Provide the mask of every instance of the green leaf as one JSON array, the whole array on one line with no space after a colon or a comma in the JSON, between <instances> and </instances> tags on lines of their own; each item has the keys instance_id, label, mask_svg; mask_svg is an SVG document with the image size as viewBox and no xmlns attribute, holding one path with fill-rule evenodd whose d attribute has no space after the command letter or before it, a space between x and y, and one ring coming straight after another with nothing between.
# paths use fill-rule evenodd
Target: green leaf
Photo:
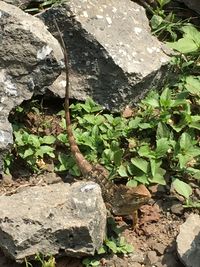
<instances>
[{"instance_id":1,"label":"green leaf","mask_svg":"<svg viewBox=\"0 0 200 267\"><path fill-rule=\"evenodd\" d=\"M128 124L129 128L132 129L137 129L139 126L140 121L141 123L142 118L138 117L137 117L133 119L130 119L129 123Z\"/></svg>"},{"instance_id":2,"label":"green leaf","mask_svg":"<svg viewBox=\"0 0 200 267\"><path fill-rule=\"evenodd\" d=\"M200 97L200 76L187 76L186 78L186 82L185 87L192 95L196 95L196 96Z\"/></svg>"},{"instance_id":3,"label":"green leaf","mask_svg":"<svg viewBox=\"0 0 200 267\"><path fill-rule=\"evenodd\" d=\"M127 171L125 166L121 165L120 166L118 169L118 172L121 177L128 177Z\"/></svg>"},{"instance_id":4,"label":"green leaf","mask_svg":"<svg viewBox=\"0 0 200 267\"><path fill-rule=\"evenodd\" d=\"M136 187L138 184L139 183L135 180L129 180L126 184L127 186L132 187Z\"/></svg>"},{"instance_id":5,"label":"green leaf","mask_svg":"<svg viewBox=\"0 0 200 267\"><path fill-rule=\"evenodd\" d=\"M156 151L155 149L156 156L157 158L161 158L162 156L162 158L167 156L167 152L170 146L169 147L169 142L167 138L162 138L156 141Z\"/></svg>"},{"instance_id":6,"label":"green leaf","mask_svg":"<svg viewBox=\"0 0 200 267\"><path fill-rule=\"evenodd\" d=\"M144 174L136 174L134 177L135 180L142 184L149 184L148 179L148 175L143 173Z\"/></svg>"},{"instance_id":7,"label":"green leaf","mask_svg":"<svg viewBox=\"0 0 200 267\"><path fill-rule=\"evenodd\" d=\"M114 152L114 162L116 166L120 166L122 159L123 154L123 150L122 149L118 149L118 150Z\"/></svg>"},{"instance_id":8,"label":"green leaf","mask_svg":"<svg viewBox=\"0 0 200 267\"><path fill-rule=\"evenodd\" d=\"M200 31L199 31L192 25L187 25L185 26L184 26L181 28L184 33L184 36L194 41L199 48L200 46Z\"/></svg>"},{"instance_id":9,"label":"green leaf","mask_svg":"<svg viewBox=\"0 0 200 267\"><path fill-rule=\"evenodd\" d=\"M41 145L43 146L40 146L36 152L36 156L44 157L42 156L45 154L46 154L53 158L55 158L55 154L53 153L54 149L54 148L51 147L46 145Z\"/></svg>"},{"instance_id":10,"label":"green leaf","mask_svg":"<svg viewBox=\"0 0 200 267\"><path fill-rule=\"evenodd\" d=\"M192 141L191 136L187 133L183 133L181 136L179 142L181 150L182 148L185 152L186 154L187 152L192 146Z\"/></svg>"},{"instance_id":11,"label":"green leaf","mask_svg":"<svg viewBox=\"0 0 200 267\"><path fill-rule=\"evenodd\" d=\"M54 136L45 136L41 138L40 136L40 140L39 138L41 144L54 144L54 143L56 139Z\"/></svg>"},{"instance_id":12,"label":"green leaf","mask_svg":"<svg viewBox=\"0 0 200 267\"><path fill-rule=\"evenodd\" d=\"M179 160L180 169L184 169L187 168L187 163L193 158L189 155L186 155L178 154L177 157Z\"/></svg>"},{"instance_id":13,"label":"green leaf","mask_svg":"<svg viewBox=\"0 0 200 267\"><path fill-rule=\"evenodd\" d=\"M196 179L200 180L200 170L199 169L191 168L193 167L188 167L187 170L188 173Z\"/></svg>"},{"instance_id":14,"label":"green leaf","mask_svg":"<svg viewBox=\"0 0 200 267\"><path fill-rule=\"evenodd\" d=\"M102 254L103 254L107 253L106 246L104 246L104 245L100 247L97 252L99 255Z\"/></svg>"},{"instance_id":15,"label":"green leaf","mask_svg":"<svg viewBox=\"0 0 200 267\"><path fill-rule=\"evenodd\" d=\"M150 149L149 145L148 144L144 144L146 145L141 146L138 151L139 156L144 157L150 158L154 158L156 157L156 153Z\"/></svg>"},{"instance_id":16,"label":"green leaf","mask_svg":"<svg viewBox=\"0 0 200 267\"><path fill-rule=\"evenodd\" d=\"M169 88L167 86L167 89L166 87L160 96L160 105L166 108L166 107L170 107L173 103L171 96L171 92Z\"/></svg>"},{"instance_id":17,"label":"green leaf","mask_svg":"<svg viewBox=\"0 0 200 267\"><path fill-rule=\"evenodd\" d=\"M160 106L159 101L159 94L157 92L153 91L149 93L145 99L141 101L143 104L148 105L154 108L158 108Z\"/></svg>"},{"instance_id":18,"label":"green leaf","mask_svg":"<svg viewBox=\"0 0 200 267\"><path fill-rule=\"evenodd\" d=\"M191 39L185 37L180 39L176 42L171 43L167 42L167 46L175 50L176 50L181 53L185 54L197 51L198 48L196 44L193 39L192 41Z\"/></svg>"},{"instance_id":19,"label":"green leaf","mask_svg":"<svg viewBox=\"0 0 200 267\"><path fill-rule=\"evenodd\" d=\"M148 171L149 163L145 160L144 159L135 157L136 158L131 158L131 163L139 169L146 174Z\"/></svg>"},{"instance_id":20,"label":"green leaf","mask_svg":"<svg viewBox=\"0 0 200 267\"><path fill-rule=\"evenodd\" d=\"M163 20L163 18L161 16L157 15L153 15L150 21L152 29L156 29L162 24Z\"/></svg>"},{"instance_id":21,"label":"green leaf","mask_svg":"<svg viewBox=\"0 0 200 267\"><path fill-rule=\"evenodd\" d=\"M68 144L68 139L67 134L60 133L57 137L58 140L66 145Z\"/></svg>"},{"instance_id":22,"label":"green leaf","mask_svg":"<svg viewBox=\"0 0 200 267\"><path fill-rule=\"evenodd\" d=\"M100 266L100 261L99 261L95 259L91 259L87 258L83 260L82 263L84 266L89 267L95 267Z\"/></svg>"},{"instance_id":23,"label":"green leaf","mask_svg":"<svg viewBox=\"0 0 200 267\"><path fill-rule=\"evenodd\" d=\"M41 147L40 146L40 144L39 137L35 135L31 134L28 136L27 144L28 143L32 145L37 148Z\"/></svg>"},{"instance_id":24,"label":"green leaf","mask_svg":"<svg viewBox=\"0 0 200 267\"><path fill-rule=\"evenodd\" d=\"M24 153L23 158L26 158L34 154L35 151L31 148L27 148L29 149L26 149Z\"/></svg>"},{"instance_id":25,"label":"green leaf","mask_svg":"<svg viewBox=\"0 0 200 267\"><path fill-rule=\"evenodd\" d=\"M177 192L178 193L183 196L187 199L189 198L189 197L192 193L192 188L190 187L191 186L182 181L176 178L176 179L173 180L172 184L174 188Z\"/></svg>"},{"instance_id":26,"label":"green leaf","mask_svg":"<svg viewBox=\"0 0 200 267\"><path fill-rule=\"evenodd\" d=\"M166 124L162 122L159 122L158 125L156 135L156 139L167 138L167 139L170 138L170 132Z\"/></svg>"},{"instance_id":27,"label":"green leaf","mask_svg":"<svg viewBox=\"0 0 200 267\"><path fill-rule=\"evenodd\" d=\"M151 159L150 162L152 176L151 180L150 178L151 183L157 183L162 185L166 185L166 180L165 182L164 176L166 172L165 170L160 167L160 166L162 163L162 161L161 160L157 160Z\"/></svg>"},{"instance_id":28,"label":"green leaf","mask_svg":"<svg viewBox=\"0 0 200 267\"><path fill-rule=\"evenodd\" d=\"M108 248L114 253L117 253L117 246L115 242L107 239L106 241L105 239L105 243Z\"/></svg>"},{"instance_id":29,"label":"green leaf","mask_svg":"<svg viewBox=\"0 0 200 267\"><path fill-rule=\"evenodd\" d=\"M142 129L146 129L151 128L153 127L151 123L139 123L139 127Z\"/></svg>"}]
</instances>

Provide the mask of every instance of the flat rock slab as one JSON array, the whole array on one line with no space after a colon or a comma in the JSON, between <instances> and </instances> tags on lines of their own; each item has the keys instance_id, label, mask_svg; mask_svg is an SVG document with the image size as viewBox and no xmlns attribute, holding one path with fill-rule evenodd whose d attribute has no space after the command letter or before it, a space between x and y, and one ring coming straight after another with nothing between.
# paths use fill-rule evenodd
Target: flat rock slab
<instances>
[{"instance_id":1,"label":"flat rock slab","mask_svg":"<svg viewBox=\"0 0 200 267\"><path fill-rule=\"evenodd\" d=\"M71 96L82 100L89 96L102 105L107 108L114 111L119 111L127 105L133 104L154 86L157 88L163 84L164 76L169 75L168 68L170 59L164 51L167 48L152 35L144 8L132 1L128 0L91 0L87 1L77 0L69 0L61 6L51 8L38 15L43 19L51 32L56 36L57 32L52 22L52 17L55 17L64 36L68 48L70 71ZM64 76L59 78L51 88L57 94L63 97L64 91Z\"/></svg>"},{"instance_id":2,"label":"flat rock slab","mask_svg":"<svg viewBox=\"0 0 200 267\"><path fill-rule=\"evenodd\" d=\"M177 246L178 254L181 260L184 264L185 266L190 267L199 267L200 265L200 216L196 214L191 214L187 219L185 223L180 226L180 232L178 236L177 237Z\"/></svg>"},{"instance_id":3,"label":"flat rock slab","mask_svg":"<svg viewBox=\"0 0 200 267\"><path fill-rule=\"evenodd\" d=\"M107 211L101 195L101 190L99 186L92 182L77 182L71 185L62 183L45 186L36 186L24 189L18 193L10 196L0 196L0 246L6 255L18 262L23 261L25 257L31 259L36 253L40 252L46 255L66 255L78 257L94 254L95 250L101 246L105 235L106 219Z\"/></svg>"}]
</instances>

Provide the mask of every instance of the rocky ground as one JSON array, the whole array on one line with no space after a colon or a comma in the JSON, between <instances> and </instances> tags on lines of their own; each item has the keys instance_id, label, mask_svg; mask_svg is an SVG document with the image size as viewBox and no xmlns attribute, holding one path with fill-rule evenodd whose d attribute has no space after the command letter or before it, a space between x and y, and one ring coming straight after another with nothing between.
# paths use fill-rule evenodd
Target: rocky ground
<instances>
[{"instance_id":1,"label":"rocky ground","mask_svg":"<svg viewBox=\"0 0 200 267\"><path fill-rule=\"evenodd\" d=\"M155 266L159 267L163 266L170 267L179 267L183 266L178 258L176 250L176 237L179 232L179 227L185 220L190 212L182 208L181 202L174 198L173 194L167 194L166 188L158 186L149 188L154 196L150 204L143 206L139 212L139 226L135 231L131 227L131 222L130 218L124 218L124 221L120 218L116 218L118 224L123 230L123 234L128 242L134 246L134 253L125 256L119 255L105 255L100 257L101 266L111 266L115 267L134 266L138 267L143 266ZM0 195L8 195L13 194L25 187L46 183L48 184L61 182L61 178L54 174L50 173L42 175L33 176L28 179L24 179L10 180L8 176L5 176L0 185ZM60 267L76 267L81 266L81 260L77 259L62 258L57 261L57 266ZM22 266L11 262L3 256L3 253L0 254L0 267L17 267Z\"/></svg>"}]
</instances>

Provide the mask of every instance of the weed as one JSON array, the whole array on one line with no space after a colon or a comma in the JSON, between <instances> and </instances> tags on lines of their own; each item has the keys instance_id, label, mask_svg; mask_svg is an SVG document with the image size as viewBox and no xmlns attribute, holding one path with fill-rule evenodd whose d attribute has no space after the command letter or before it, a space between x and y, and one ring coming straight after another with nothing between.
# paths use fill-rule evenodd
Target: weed
<instances>
[{"instance_id":1,"label":"weed","mask_svg":"<svg viewBox=\"0 0 200 267\"><path fill-rule=\"evenodd\" d=\"M36 7L28 7L25 11L25 12L33 14L39 13L40 11L48 8L51 7L61 4L67 1L65 0L45 0L40 2L43 2L41 3L35 3Z\"/></svg>"}]
</instances>

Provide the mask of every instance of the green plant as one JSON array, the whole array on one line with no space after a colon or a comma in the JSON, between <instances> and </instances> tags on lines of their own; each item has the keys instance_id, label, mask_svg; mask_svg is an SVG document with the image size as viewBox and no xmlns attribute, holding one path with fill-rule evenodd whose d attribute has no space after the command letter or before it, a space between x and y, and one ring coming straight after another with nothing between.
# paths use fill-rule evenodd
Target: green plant
<instances>
[{"instance_id":1,"label":"green plant","mask_svg":"<svg viewBox=\"0 0 200 267\"><path fill-rule=\"evenodd\" d=\"M13 125L14 134L15 142L14 146L16 153L17 157L18 156L25 161L28 166L34 171L38 171L39 170L39 166L43 163L42 159L43 159L45 155L47 155L52 158L56 157L55 156L54 151L54 147L51 146L54 145L56 138L53 136L45 136L41 137L30 133L23 128L20 127L20 125ZM8 160L4 162L8 162L7 165L9 164ZM7 155L6 159L9 158Z\"/></svg>"},{"instance_id":2,"label":"green plant","mask_svg":"<svg viewBox=\"0 0 200 267\"><path fill-rule=\"evenodd\" d=\"M85 258L82 262L84 266L88 267L93 266L98 266L100 265L99 256L103 254L128 254L133 252L133 247L131 244L127 243L125 239L121 234L122 230L116 225L116 223L113 218L109 217L107 223L108 229L108 236L105 238L104 243L101 248L97 251L97 255L93 257Z\"/></svg>"},{"instance_id":3,"label":"green plant","mask_svg":"<svg viewBox=\"0 0 200 267\"><path fill-rule=\"evenodd\" d=\"M47 257L41 254L42 253L37 253L35 257L35 260L41 264L40 267L56 267L56 265L55 258L51 255L52 256L47 256ZM33 266L25 257L25 266L28 267L33 267Z\"/></svg>"},{"instance_id":4,"label":"green plant","mask_svg":"<svg viewBox=\"0 0 200 267\"><path fill-rule=\"evenodd\" d=\"M52 255L47 257L43 255L40 253L39 253L35 256L35 260L39 262L41 265L41 267L56 267L56 264L55 259Z\"/></svg>"},{"instance_id":5,"label":"green plant","mask_svg":"<svg viewBox=\"0 0 200 267\"><path fill-rule=\"evenodd\" d=\"M83 266L90 267L95 267L100 266L100 261L93 258L85 258L82 262Z\"/></svg>"},{"instance_id":6,"label":"green plant","mask_svg":"<svg viewBox=\"0 0 200 267\"><path fill-rule=\"evenodd\" d=\"M35 6L37 4L37 7L34 7L28 8L24 11L32 14L33 14L37 13L44 9L48 9L47 8L55 6L63 3L67 1L65 0L46 0L42 1L42 3L38 3L38 4L36 2Z\"/></svg>"},{"instance_id":7,"label":"green plant","mask_svg":"<svg viewBox=\"0 0 200 267\"><path fill-rule=\"evenodd\" d=\"M157 7L153 8L147 4L146 3L147 8L150 12L152 15L150 20L150 24L152 29L153 34L162 37L162 40L169 38L173 40L173 41L177 39L177 32L179 32L180 27L184 25L187 25L187 22L177 18L175 14L172 12L168 12L165 10L165 6L172 0L156 0L156 6Z\"/></svg>"}]
</instances>

